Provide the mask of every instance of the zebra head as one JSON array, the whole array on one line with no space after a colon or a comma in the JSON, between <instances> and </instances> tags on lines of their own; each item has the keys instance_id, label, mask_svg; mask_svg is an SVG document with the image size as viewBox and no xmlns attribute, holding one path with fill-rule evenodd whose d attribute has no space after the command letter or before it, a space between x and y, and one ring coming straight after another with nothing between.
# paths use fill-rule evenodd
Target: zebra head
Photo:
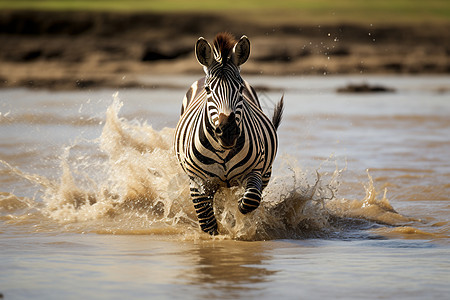
<instances>
[{"instance_id":1,"label":"zebra head","mask_svg":"<svg viewBox=\"0 0 450 300\"><path fill-rule=\"evenodd\" d=\"M246 62L249 56L250 50L250 43L247 37L243 35L237 43L233 36L227 33L221 33L216 36L213 47L202 37L197 41L195 50L197 59L204 68L206 74L204 88L207 99L207 114L209 122L214 132L215 138L223 148L228 149L234 147L241 130L241 123L242 117L244 80L241 78L239 66Z\"/></svg>"}]
</instances>

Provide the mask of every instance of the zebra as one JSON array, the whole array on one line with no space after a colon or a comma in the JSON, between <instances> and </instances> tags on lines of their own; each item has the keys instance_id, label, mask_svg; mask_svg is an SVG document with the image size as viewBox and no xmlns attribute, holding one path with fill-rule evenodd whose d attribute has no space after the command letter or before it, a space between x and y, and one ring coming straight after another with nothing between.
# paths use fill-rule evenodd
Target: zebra
<instances>
[{"instance_id":1,"label":"zebra","mask_svg":"<svg viewBox=\"0 0 450 300\"><path fill-rule=\"evenodd\" d=\"M250 53L250 41L244 34L237 42L231 33L218 33L215 38L212 47L202 36L196 41L195 52L197 60L203 67L206 76L193 83L183 99L180 118L175 131L174 142L174 149L179 163L190 179L190 193L201 229L212 235L218 234L218 227L213 208L214 195L220 187L245 186L244 196L238 201L238 209L243 215L251 212L259 206L263 189L267 186L271 176L272 166L278 147L277 129L281 121L283 109L283 98L276 104L272 121L264 114L255 91L240 75L240 66L246 62Z\"/></svg>"}]
</instances>

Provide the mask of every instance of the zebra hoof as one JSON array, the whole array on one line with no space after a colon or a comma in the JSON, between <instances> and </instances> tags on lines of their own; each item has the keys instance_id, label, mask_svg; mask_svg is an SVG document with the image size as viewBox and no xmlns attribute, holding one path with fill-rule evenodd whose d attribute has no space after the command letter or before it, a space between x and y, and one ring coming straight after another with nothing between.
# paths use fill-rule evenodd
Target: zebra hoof
<instances>
[{"instance_id":1,"label":"zebra hoof","mask_svg":"<svg viewBox=\"0 0 450 300\"><path fill-rule=\"evenodd\" d=\"M257 208L259 207L261 199L261 191L256 188L248 188L244 194L243 198L239 200L238 205L239 210L242 214L246 214L253 211Z\"/></svg>"},{"instance_id":2,"label":"zebra hoof","mask_svg":"<svg viewBox=\"0 0 450 300\"><path fill-rule=\"evenodd\" d=\"M220 234L218 232L217 224L212 225L214 226L208 226L206 225L202 226L201 224L201 227L202 231L203 231L213 236Z\"/></svg>"},{"instance_id":3,"label":"zebra hoof","mask_svg":"<svg viewBox=\"0 0 450 300\"><path fill-rule=\"evenodd\" d=\"M219 234L218 230L217 228L213 228L208 230L204 229L201 229L206 233L207 233L212 236L220 235Z\"/></svg>"},{"instance_id":4,"label":"zebra hoof","mask_svg":"<svg viewBox=\"0 0 450 300\"><path fill-rule=\"evenodd\" d=\"M217 228L213 230L208 232L211 236L215 236L220 234L219 233L217 229Z\"/></svg>"},{"instance_id":5,"label":"zebra hoof","mask_svg":"<svg viewBox=\"0 0 450 300\"><path fill-rule=\"evenodd\" d=\"M238 204L238 208L241 213L245 215L246 214L254 210L255 209L251 209L245 208L243 203L241 199Z\"/></svg>"}]
</instances>

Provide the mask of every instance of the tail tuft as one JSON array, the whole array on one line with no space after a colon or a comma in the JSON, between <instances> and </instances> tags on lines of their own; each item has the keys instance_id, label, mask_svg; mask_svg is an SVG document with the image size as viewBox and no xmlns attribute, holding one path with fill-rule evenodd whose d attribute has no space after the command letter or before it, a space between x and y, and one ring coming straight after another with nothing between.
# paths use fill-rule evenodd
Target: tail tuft
<instances>
[{"instance_id":1,"label":"tail tuft","mask_svg":"<svg viewBox=\"0 0 450 300\"><path fill-rule=\"evenodd\" d=\"M284 108L284 94L281 98L281 99L275 106L274 110L274 114L272 118L272 122L276 130L279 126L281 122Z\"/></svg>"}]
</instances>

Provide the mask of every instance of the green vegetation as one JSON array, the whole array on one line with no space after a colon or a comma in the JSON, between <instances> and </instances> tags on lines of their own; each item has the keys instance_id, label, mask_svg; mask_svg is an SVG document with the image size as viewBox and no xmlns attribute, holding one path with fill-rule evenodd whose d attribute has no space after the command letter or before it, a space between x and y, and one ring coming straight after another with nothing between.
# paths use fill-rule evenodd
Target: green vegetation
<instances>
[{"instance_id":1,"label":"green vegetation","mask_svg":"<svg viewBox=\"0 0 450 300\"><path fill-rule=\"evenodd\" d=\"M115 11L130 12L136 11L167 12L205 12L232 14L238 17L250 17L256 20L263 21L327 22L345 21L350 22L373 22L404 23L435 22L450 22L450 1L446 0L378 0L374 1L362 0L244 0L237 1L187 0L0 0L0 9L67 10Z\"/></svg>"}]
</instances>

